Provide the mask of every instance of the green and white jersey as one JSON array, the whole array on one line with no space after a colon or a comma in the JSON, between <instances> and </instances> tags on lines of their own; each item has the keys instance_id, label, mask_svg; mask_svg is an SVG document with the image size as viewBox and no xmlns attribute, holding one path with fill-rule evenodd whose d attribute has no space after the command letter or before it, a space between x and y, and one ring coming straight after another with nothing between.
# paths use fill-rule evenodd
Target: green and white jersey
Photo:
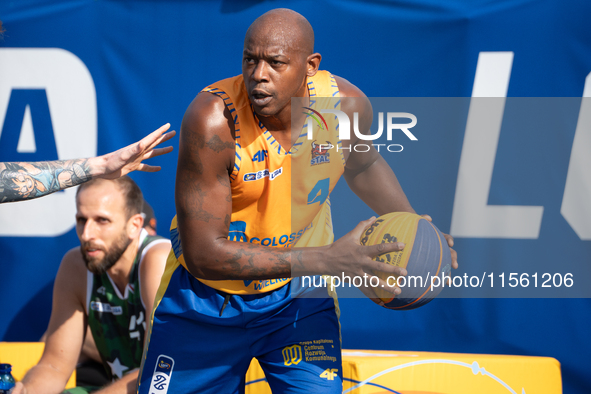
<instances>
[{"instance_id":1,"label":"green and white jersey","mask_svg":"<svg viewBox=\"0 0 591 394\"><path fill-rule=\"evenodd\" d=\"M87 278L87 299L86 306L88 317L88 323L104 366L111 380L116 380L140 366L147 320L151 311L146 312L140 292L140 284L139 269L143 258L148 250L156 244L171 242L167 239L157 236L150 236L143 229L140 236L138 251L123 295L107 273L100 275L95 275L88 271Z\"/></svg>"}]
</instances>

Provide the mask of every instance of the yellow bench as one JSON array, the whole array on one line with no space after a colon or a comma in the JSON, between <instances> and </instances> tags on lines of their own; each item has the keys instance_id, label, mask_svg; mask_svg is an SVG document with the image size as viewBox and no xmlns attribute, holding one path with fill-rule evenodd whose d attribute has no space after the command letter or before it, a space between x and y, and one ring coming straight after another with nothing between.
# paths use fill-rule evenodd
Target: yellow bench
<instances>
[{"instance_id":1,"label":"yellow bench","mask_svg":"<svg viewBox=\"0 0 591 394\"><path fill-rule=\"evenodd\" d=\"M42 355L44 347L44 342L0 342L0 363L7 363L12 365L12 374L16 381L22 380L28 370L38 363ZM75 370L66 384L66 389L76 387L76 375Z\"/></svg>"},{"instance_id":2,"label":"yellow bench","mask_svg":"<svg viewBox=\"0 0 591 394\"><path fill-rule=\"evenodd\" d=\"M361 350L343 350L343 394L381 394L397 392L403 394L516 394L562 394L560 364L556 359L548 357L426 352ZM246 376L246 394L270 394L271 392L261 367L255 358L251 364ZM329 379L335 377L326 369L320 376ZM302 359L306 357L306 348L302 346L301 353Z\"/></svg>"}]
</instances>

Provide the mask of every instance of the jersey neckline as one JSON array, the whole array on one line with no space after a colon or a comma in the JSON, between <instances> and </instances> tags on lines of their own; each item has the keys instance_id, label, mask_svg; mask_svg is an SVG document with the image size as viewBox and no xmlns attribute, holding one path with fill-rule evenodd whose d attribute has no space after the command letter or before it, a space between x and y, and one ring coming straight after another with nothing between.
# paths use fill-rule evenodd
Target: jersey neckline
<instances>
[{"instance_id":1,"label":"jersey neckline","mask_svg":"<svg viewBox=\"0 0 591 394\"><path fill-rule=\"evenodd\" d=\"M283 147L274 137L266 127L259 119L251 102L250 104L251 110L253 114L255 121L258 122L258 125L261 131L269 143L270 147L277 143L277 153L282 153L285 155L290 155L297 152L298 150L297 146L302 146L304 137L307 136L306 127L306 123L303 124L302 131L296 141L292 146L289 151L285 151ZM308 92L310 97L316 97L314 82L310 79L307 83Z\"/></svg>"}]
</instances>

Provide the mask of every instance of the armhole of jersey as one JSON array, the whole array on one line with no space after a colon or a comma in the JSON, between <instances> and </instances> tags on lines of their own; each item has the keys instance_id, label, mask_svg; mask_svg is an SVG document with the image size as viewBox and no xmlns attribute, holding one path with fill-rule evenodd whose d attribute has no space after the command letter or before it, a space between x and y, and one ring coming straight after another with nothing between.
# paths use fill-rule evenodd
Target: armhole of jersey
<instances>
[{"instance_id":1,"label":"armhole of jersey","mask_svg":"<svg viewBox=\"0 0 591 394\"><path fill-rule=\"evenodd\" d=\"M141 295L141 272L140 268L143 261L143 259L146 253L154 246L162 243L166 243L171 244L171 241L165 238L160 238L162 239L157 239L151 242L144 247L139 258L139 260L137 268L138 282L140 294L140 298L142 305L144 308L146 311L146 307L142 296Z\"/></svg>"},{"instance_id":2,"label":"armhole of jersey","mask_svg":"<svg viewBox=\"0 0 591 394\"><path fill-rule=\"evenodd\" d=\"M334 105L334 109L340 109L341 100L340 99L340 92L335 78L329 71L319 71L316 75L308 81L308 89L311 100L310 106L313 106L314 101L313 97L326 97L328 92L332 98L338 98ZM338 146L337 151L341 159L341 162L344 168L346 162L342 147L342 142L339 137L338 132L338 123L337 126L337 135L335 136ZM317 84L314 83L314 79L317 79ZM335 119L338 118L334 114ZM318 85L318 91L316 88Z\"/></svg>"},{"instance_id":3,"label":"armhole of jersey","mask_svg":"<svg viewBox=\"0 0 591 394\"><path fill-rule=\"evenodd\" d=\"M202 90L216 95L221 98L228 109L232 117L234 124L235 152L234 164L233 169L230 175L231 182L236 180L240 172L242 150L241 143L241 139L240 124L237 112L234 104L231 99L226 92L220 89L211 86Z\"/></svg>"},{"instance_id":4,"label":"armhole of jersey","mask_svg":"<svg viewBox=\"0 0 591 394\"><path fill-rule=\"evenodd\" d=\"M93 285L93 281L94 277L92 273L91 272L87 270L87 274L86 285L87 289L86 294L86 300L85 307L87 316L89 315L90 307L90 303Z\"/></svg>"},{"instance_id":5,"label":"armhole of jersey","mask_svg":"<svg viewBox=\"0 0 591 394\"><path fill-rule=\"evenodd\" d=\"M332 74L329 74L330 78L330 86L332 94L332 97L338 97L339 99L335 104L335 109L340 109L340 102L341 104L340 96L340 92L336 80ZM342 146L342 142L340 139L338 133L336 137L337 139L337 146L338 146L337 150L340 154L343 166L345 166L346 162L343 151Z\"/></svg>"}]
</instances>

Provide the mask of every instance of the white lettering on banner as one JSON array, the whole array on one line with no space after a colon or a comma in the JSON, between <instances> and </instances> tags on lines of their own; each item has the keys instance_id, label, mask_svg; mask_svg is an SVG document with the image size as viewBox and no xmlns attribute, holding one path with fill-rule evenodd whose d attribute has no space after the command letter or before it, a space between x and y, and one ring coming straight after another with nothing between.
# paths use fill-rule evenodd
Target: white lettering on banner
<instances>
[{"instance_id":1,"label":"white lettering on banner","mask_svg":"<svg viewBox=\"0 0 591 394\"><path fill-rule=\"evenodd\" d=\"M580 239L585 240L591 240L591 155L590 151L591 147L591 73L586 76L585 83L578 121L573 142L566 181L561 209L561 213L565 219L573 229Z\"/></svg>"},{"instance_id":2,"label":"white lettering on banner","mask_svg":"<svg viewBox=\"0 0 591 394\"><path fill-rule=\"evenodd\" d=\"M501 206L487 205L500 132L513 58L513 52L480 52L478 60L472 95L477 100L471 100L461 155L453 209L450 234L456 237L507 238L528 239L536 239L539 235L544 206Z\"/></svg>"},{"instance_id":3,"label":"white lettering on banner","mask_svg":"<svg viewBox=\"0 0 591 394\"><path fill-rule=\"evenodd\" d=\"M97 156L97 112L95 87L90 72L83 62L71 52L57 48L0 48L0 128L4 125L9 100L13 89L45 89L50 112L58 156L61 160ZM70 230L75 224L75 189L71 188L62 192L53 194L42 198L15 204L0 204L0 236L58 236ZM27 117L31 114L26 110L17 151L34 151L34 134L33 125Z\"/></svg>"}]
</instances>

